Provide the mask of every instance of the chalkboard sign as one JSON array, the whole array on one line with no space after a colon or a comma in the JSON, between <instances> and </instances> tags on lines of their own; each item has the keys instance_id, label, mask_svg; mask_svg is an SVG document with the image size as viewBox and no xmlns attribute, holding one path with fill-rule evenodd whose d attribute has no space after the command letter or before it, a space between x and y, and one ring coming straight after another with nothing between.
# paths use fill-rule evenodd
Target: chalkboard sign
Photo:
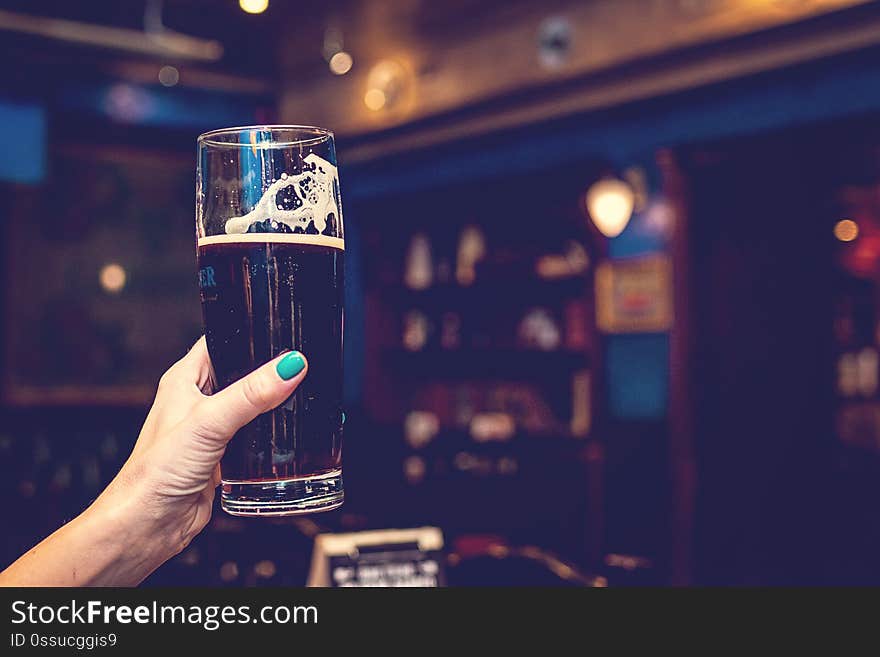
<instances>
[{"instance_id":1,"label":"chalkboard sign","mask_svg":"<svg viewBox=\"0 0 880 657\"><path fill-rule=\"evenodd\" d=\"M316 537L308 585L313 587L445 587L445 575L443 565L443 539L441 531L435 526L402 530L392 529L342 534L323 534Z\"/></svg>"}]
</instances>

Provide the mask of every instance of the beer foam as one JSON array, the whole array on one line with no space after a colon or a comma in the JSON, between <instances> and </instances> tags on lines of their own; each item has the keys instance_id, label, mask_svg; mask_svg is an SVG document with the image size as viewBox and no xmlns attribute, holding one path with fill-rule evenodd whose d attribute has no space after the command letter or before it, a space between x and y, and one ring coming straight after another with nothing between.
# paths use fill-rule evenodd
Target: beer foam
<instances>
[{"instance_id":1,"label":"beer foam","mask_svg":"<svg viewBox=\"0 0 880 657\"><path fill-rule=\"evenodd\" d=\"M298 228L304 231L311 221L318 233L323 233L327 226L328 216L334 214L340 235L330 239L341 240L342 217L338 194L339 187L337 167L313 152L302 159L305 165L303 172L292 176L284 173L267 188L258 202L252 210L243 216L230 218L225 225L225 232L229 235L244 235L254 223L267 220L288 226L291 230ZM279 192L291 188L300 205L293 209L284 209L276 200ZM258 241L274 241L265 238L271 233L262 233L264 239ZM295 237L304 237L298 233Z\"/></svg>"},{"instance_id":2,"label":"beer foam","mask_svg":"<svg viewBox=\"0 0 880 657\"><path fill-rule=\"evenodd\" d=\"M295 233L241 233L237 234L216 235L201 237L197 240L199 247L215 244L241 244L245 243L260 244L276 243L320 246L345 251L345 244L343 238L322 235Z\"/></svg>"}]
</instances>

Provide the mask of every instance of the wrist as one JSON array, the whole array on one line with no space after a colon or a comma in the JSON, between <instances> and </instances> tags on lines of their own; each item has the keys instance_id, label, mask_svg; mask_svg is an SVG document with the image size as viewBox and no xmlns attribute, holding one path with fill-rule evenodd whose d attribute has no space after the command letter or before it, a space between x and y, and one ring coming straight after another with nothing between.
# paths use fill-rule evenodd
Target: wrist
<instances>
[{"instance_id":1,"label":"wrist","mask_svg":"<svg viewBox=\"0 0 880 657\"><path fill-rule=\"evenodd\" d=\"M84 512L60 528L22 556L1 574L0 586L134 586L139 584L176 551L168 543L169 533L161 531L155 515L143 507L144 498L133 488L123 486L115 479L103 494Z\"/></svg>"},{"instance_id":2,"label":"wrist","mask_svg":"<svg viewBox=\"0 0 880 657\"><path fill-rule=\"evenodd\" d=\"M137 584L170 558L179 553L183 546L179 540L180 532L176 531L171 518L161 510L141 478L126 479L124 469L117 477L82 515L84 523L94 528L103 541L108 552L114 555L122 570L131 572L131 584Z\"/></svg>"}]
</instances>

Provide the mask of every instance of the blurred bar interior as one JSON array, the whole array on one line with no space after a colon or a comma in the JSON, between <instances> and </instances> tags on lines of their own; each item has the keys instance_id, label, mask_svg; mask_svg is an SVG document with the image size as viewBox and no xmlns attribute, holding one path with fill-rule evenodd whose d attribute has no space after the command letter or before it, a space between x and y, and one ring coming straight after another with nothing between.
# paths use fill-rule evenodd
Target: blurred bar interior
<instances>
[{"instance_id":1,"label":"blurred bar interior","mask_svg":"<svg viewBox=\"0 0 880 657\"><path fill-rule=\"evenodd\" d=\"M152 575L147 585L305 585L316 534L421 527L440 528L447 584L655 585L880 584L880 286L880 4L850 0L482 0L349 0L334 3L239 0L54 1L0 0L0 127L0 210L3 224L1 494L5 500L3 566L83 509L113 476L136 438L159 376L201 333L193 228L195 137L210 128L259 123L317 124L336 131L346 220L346 504L341 511L295 519L249 521L215 512L211 525L187 550Z\"/></svg>"}]
</instances>

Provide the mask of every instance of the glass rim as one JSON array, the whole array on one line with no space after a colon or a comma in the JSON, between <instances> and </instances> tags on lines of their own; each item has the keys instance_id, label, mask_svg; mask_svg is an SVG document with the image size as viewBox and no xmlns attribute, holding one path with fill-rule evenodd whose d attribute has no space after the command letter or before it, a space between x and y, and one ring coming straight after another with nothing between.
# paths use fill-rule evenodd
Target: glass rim
<instances>
[{"instance_id":1,"label":"glass rim","mask_svg":"<svg viewBox=\"0 0 880 657\"><path fill-rule=\"evenodd\" d=\"M305 146L317 144L332 140L335 136L331 130L317 126L307 125L281 124L258 124L223 128L211 130L200 134L196 140L199 145L228 148L280 148L296 146ZM304 137L281 141L272 141L255 144L247 142L224 141L216 139L217 137L236 134L240 134L253 131L271 131L301 133Z\"/></svg>"}]
</instances>

